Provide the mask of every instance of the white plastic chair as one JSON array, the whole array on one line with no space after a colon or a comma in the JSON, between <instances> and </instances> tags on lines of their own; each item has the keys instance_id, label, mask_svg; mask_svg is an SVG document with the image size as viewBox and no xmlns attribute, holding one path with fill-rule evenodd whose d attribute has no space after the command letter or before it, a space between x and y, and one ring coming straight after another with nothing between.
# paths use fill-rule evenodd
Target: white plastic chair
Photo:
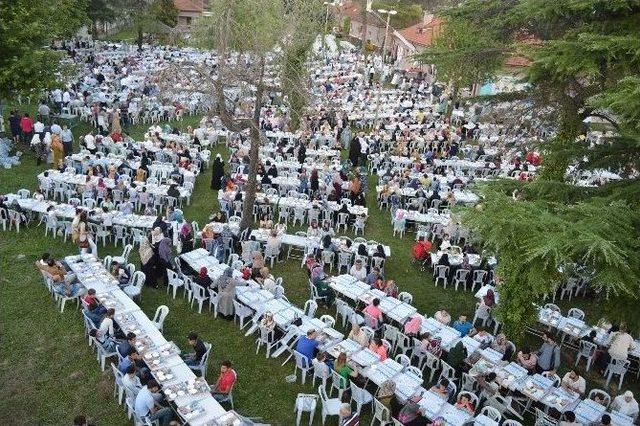
<instances>
[{"instance_id":1,"label":"white plastic chair","mask_svg":"<svg viewBox=\"0 0 640 426\"><path fill-rule=\"evenodd\" d=\"M602 405L606 407L610 405L612 397L605 391L601 389L591 389L588 395L588 399L590 400L594 400L596 396L603 400Z\"/></svg>"},{"instance_id":2,"label":"white plastic chair","mask_svg":"<svg viewBox=\"0 0 640 426\"><path fill-rule=\"evenodd\" d=\"M331 370L332 382L330 388L330 395L334 394L333 393L334 389L338 391L338 398L341 399L343 394L345 390L349 389L349 381L348 381L334 370Z\"/></svg>"},{"instance_id":3,"label":"white plastic chair","mask_svg":"<svg viewBox=\"0 0 640 426\"><path fill-rule=\"evenodd\" d=\"M199 315L202 311L203 303L207 300L207 293L204 287L200 286L194 282L191 283L193 294L192 292L192 296L190 306L193 306L194 301L197 301L198 305L198 311Z\"/></svg>"},{"instance_id":4,"label":"white plastic chair","mask_svg":"<svg viewBox=\"0 0 640 426\"><path fill-rule=\"evenodd\" d=\"M356 411L360 414L362 406L373 402L373 396L369 392L364 389L359 387L352 382L354 381L350 381L350 384L352 400L355 402L357 406Z\"/></svg>"},{"instance_id":5,"label":"white plastic chair","mask_svg":"<svg viewBox=\"0 0 640 426\"><path fill-rule=\"evenodd\" d=\"M434 269L434 274L433 274L435 279L434 282L435 286L437 287L440 280L442 280L442 281L444 288L446 288L448 283L448 279L449 267L444 265L437 265Z\"/></svg>"},{"instance_id":6,"label":"white plastic chair","mask_svg":"<svg viewBox=\"0 0 640 426\"><path fill-rule=\"evenodd\" d=\"M314 300L309 299L305 302L303 312L304 310L304 314L311 318L315 317L315 312L317 311L318 305Z\"/></svg>"},{"instance_id":7,"label":"white plastic chair","mask_svg":"<svg viewBox=\"0 0 640 426\"><path fill-rule=\"evenodd\" d=\"M450 382L454 382L456 381L455 374L455 369L448 364L444 361L440 360L440 366L442 370L438 380L439 381L443 378L447 378Z\"/></svg>"},{"instance_id":8,"label":"white plastic chair","mask_svg":"<svg viewBox=\"0 0 640 426\"><path fill-rule=\"evenodd\" d=\"M305 384L306 380L306 376L309 370L313 368L308 358L300 353L294 349L295 364L294 373L297 377L297 371L299 368L302 372L302 384Z\"/></svg>"},{"instance_id":9,"label":"white plastic chair","mask_svg":"<svg viewBox=\"0 0 640 426\"><path fill-rule=\"evenodd\" d=\"M142 287L146 279L145 274L141 271L137 271L133 274L130 285L123 288L123 290L129 297L133 299L133 298L137 297L141 298L142 291Z\"/></svg>"},{"instance_id":10,"label":"white plastic chair","mask_svg":"<svg viewBox=\"0 0 640 426\"><path fill-rule=\"evenodd\" d=\"M319 385L318 389L319 397L320 395L321 404L322 424L325 425L327 416L340 416L340 410L341 402L340 398L328 398L326 391L326 389Z\"/></svg>"},{"instance_id":11,"label":"white plastic chair","mask_svg":"<svg viewBox=\"0 0 640 426\"><path fill-rule=\"evenodd\" d=\"M155 313L154 317L152 321L155 327L161 332L163 331L163 325L166 318L170 311L168 306L164 305L160 305L157 309Z\"/></svg>"},{"instance_id":12,"label":"white plastic chair","mask_svg":"<svg viewBox=\"0 0 640 426\"><path fill-rule=\"evenodd\" d=\"M583 320L585 316L585 315L584 311L578 308L570 308L566 317L575 318L579 320Z\"/></svg>"},{"instance_id":13,"label":"white plastic chair","mask_svg":"<svg viewBox=\"0 0 640 426\"><path fill-rule=\"evenodd\" d=\"M118 369L114 363L110 363L111 367L114 378L114 396L117 400L119 405L121 405L123 401L124 393L124 387L122 381L123 375Z\"/></svg>"},{"instance_id":14,"label":"white plastic chair","mask_svg":"<svg viewBox=\"0 0 640 426\"><path fill-rule=\"evenodd\" d=\"M329 378L331 371L328 365L323 362L318 362L315 358L312 360L313 370L312 385L315 387L316 378L320 379L324 388L326 388L327 380Z\"/></svg>"},{"instance_id":15,"label":"white plastic chair","mask_svg":"<svg viewBox=\"0 0 640 426\"><path fill-rule=\"evenodd\" d=\"M336 321L332 316L328 315L322 315L319 319L329 327L333 328L335 324Z\"/></svg>"},{"instance_id":16,"label":"white plastic chair","mask_svg":"<svg viewBox=\"0 0 640 426\"><path fill-rule=\"evenodd\" d=\"M589 342L585 340L580 340L579 345L578 351L576 355L575 367L579 364L580 360L582 357L586 358L586 369L588 372L595 357L597 348L596 344Z\"/></svg>"},{"instance_id":17,"label":"white plastic chair","mask_svg":"<svg viewBox=\"0 0 640 426\"><path fill-rule=\"evenodd\" d=\"M296 398L294 411L296 412L296 425L299 426L301 421L303 411L304 412L309 412L309 426L311 426L313 422L314 415L316 410L319 395L309 394L305 394L299 393Z\"/></svg>"},{"instance_id":18,"label":"white plastic chair","mask_svg":"<svg viewBox=\"0 0 640 426\"><path fill-rule=\"evenodd\" d=\"M113 257L113 261L117 261L119 264L123 265L127 263L128 263L128 258L133 248L132 244L127 244L124 248L121 256L115 256Z\"/></svg>"},{"instance_id":19,"label":"white plastic chair","mask_svg":"<svg viewBox=\"0 0 640 426\"><path fill-rule=\"evenodd\" d=\"M178 288L184 286L184 281L179 277L177 273L170 269L167 269L167 293L169 293L170 289L173 289L173 299L175 299Z\"/></svg>"},{"instance_id":20,"label":"white plastic chair","mask_svg":"<svg viewBox=\"0 0 640 426\"><path fill-rule=\"evenodd\" d=\"M373 425L376 421L380 423L381 426L385 426L391 423L391 414L389 409L375 398L374 398L373 402L374 406L374 413L371 425Z\"/></svg>"},{"instance_id":21,"label":"white plastic chair","mask_svg":"<svg viewBox=\"0 0 640 426\"><path fill-rule=\"evenodd\" d=\"M106 351L104 347L99 343L95 337L91 337L92 340L97 350L97 354L96 359L100 362L101 370L104 371L105 367L106 359L117 355L117 350L110 352Z\"/></svg>"},{"instance_id":22,"label":"white plastic chair","mask_svg":"<svg viewBox=\"0 0 640 426\"><path fill-rule=\"evenodd\" d=\"M486 416L498 423L502 420L502 417L500 413L496 408L488 406L484 406L486 407L483 407L480 413L481 414Z\"/></svg>"},{"instance_id":23,"label":"white plastic chair","mask_svg":"<svg viewBox=\"0 0 640 426\"><path fill-rule=\"evenodd\" d=\"M206 373L208 361L212 347L212 344L204 342L204 345L206 349L206 351L198 365L189 365L189 368L194 371L198 371L200 372L202 377L206 377Z\"/></svg>"},{"instance_id":24,"label":"white plastic chair","mask_svg":"<svg viewBox=\"0 0 640 426\"><path fill-rule=\"evenodd\" d=\"M398 354L397 356L396 354L395 361L398 363L405 369L411 365L411 362L408 356L404 354Z\"/></svg>"},{"instance_id":25,"label":"white plastic chair","mask_svg":"<svg viewBox=\"0 0 640 426\"><path fill-rule=\"evenodd\" d=\"M611 380L614 375L619 375L619 381L618 390L621 389L625 374L626 374L630 366L630 360L625 360L612 358L610 362L605 371L604 375L606 379L606 385L608 386Z\"/></svg>"},{"instance_id":26,"label":"white plastic chair","mask_svg":"<svg viewBox=\"0 0 640 426\"><path fill-rule=\"evenodd\" d=\"M454 279L455 290L457 291L461 283L465 292L467 289L467 279L468 275L470 272L470 270L464 269L458 269L456 272Z\"/></svg>"},{"instance_id":27,"label":"white plastic chair","mask_svg":"<svg viewBox=\"0 0 640 426\"><path fill-rule=\"evenodd\" d=\"M413 297L410 293L406 292L400 292L397 297L399 300L408 304L412 304L413 298Z\"/></svg>"},{"instance_id":28,"label":"white plastic chair","mask_svg":"<svg viewBox=\"0 0 640 426\"><path fill-rule=\"evenodd\" d=\"M212 289L208 289L209 293L209 310L211 311L212 307L214 311L214 317L217 318L218 312L218 306L219 300L218 293Z\"/></svg>"},{"instance_id":29,"label":"white plastic chair","mask_svg":"<svg viewBox=\"0 0 640 426\"><path fill-rule=\"evenodd\" d=\"M253 311L249 308L239 303L239 302L235 300L233 301L235 314L234 321L239 318L241 331L245 325L244 323L245 319L250 317L253 315Z\"/></svg>"},{"instance_id":30,"label":"white plastic chair","mask_svg":"<svg viewBox=\"0 0 640 426\"><path fill-rule=\"evenodd\" d=\"M272 348L277 345L278 342L274 340L274 335L273 331L268 329L265 327L259 327L260 332L260 336L256 340L256 354L258 354L261 347L264 345L266 350L265 355L266 358L269 358Z\"/></svg>"}]
</instances>

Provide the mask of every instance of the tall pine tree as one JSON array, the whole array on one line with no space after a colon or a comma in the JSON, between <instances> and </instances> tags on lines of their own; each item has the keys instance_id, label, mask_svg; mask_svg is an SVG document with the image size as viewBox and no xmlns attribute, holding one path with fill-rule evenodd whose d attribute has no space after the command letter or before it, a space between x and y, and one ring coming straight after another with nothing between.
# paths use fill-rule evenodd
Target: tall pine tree
<instances>
[{"instance_id":1,"label":"tall pine tree","mask_svg":"<svg viewBox=\"0 0 640 426\"><path fill-rule=\"evenodd\" d=\"M445 69L468 67L468 58L490 52L494 60L503 60L512 54L526 54L533 62L525 71L531 84L531 97L542 106L552 106L556 113L557 135L540 146L544 156L543 166L537 180L527 183L505 180L492 182L483 189L484 200L477 208L463 212L464 223L483 239L485 246L499 256L498 275L502 277L500 306L496 314L504 322L507 333L515 339L523 337L526 325L536 321L535 304L574 274L573 265L579 265L590 274L589 290L602 300L603 313L615 321L623 321L628 311L621 307L631 307L640 294L640 262L637 255L640 245L638 237L640 188L638 177L640 162L640 102L638 97L640 78L640 2L632 0L469 0L446 12L446 22L456 23L446 27L434 48L424 54L423 60ZM565 174L569 166L585 169L608 168L621 174L624 179L597 187L580 187L572 185ZM587 130L584 120L589 117L600 117L616 130L616 136L599 145L589 146L583 137ZM523 198L516 202L510 195L515 188L522 190ZM482 27L482 44L472 37ZM540 43L519 43L518 40L536 38ZM483 68L480 62L478 70L497 72L497 68ZM448 53L441 48L443 44L449 47Z\"/></svg>"}]
</instances>

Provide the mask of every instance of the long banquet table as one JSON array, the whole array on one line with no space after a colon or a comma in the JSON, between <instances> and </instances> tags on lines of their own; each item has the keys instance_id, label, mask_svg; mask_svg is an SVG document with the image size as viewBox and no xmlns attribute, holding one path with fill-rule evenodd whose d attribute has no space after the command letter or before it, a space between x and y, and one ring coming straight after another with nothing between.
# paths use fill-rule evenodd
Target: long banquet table
<instances>
[{"instance_id":1,"label":"long banquet table","mask_svg":"<svg viewBox=\"0 0 640 426\"><path fill-rule=\"evenodd\" d=\"M185 383L192 383L196 381L196 376L177 353L170 348L176 348L175 344L166 340L162 334L145 314L120 288L117 281L108 272L104 266L90 255L66 256L65 261L72 272L76 274L79 282L87 289L92 288L96 290L97 297L103 304L116 310L115 320L122 329L135 331L139 340L146 343L147 351L140 350L154 377L166 389L172 386ZM189 394L178 396L172 401L176 407L176 412L191 426L214 424L214 420L226 414L225 410L212 396L209 392L200 392L193 395ZM161 354L166 351L167 357Z\"/></svg>"}]
</instances>

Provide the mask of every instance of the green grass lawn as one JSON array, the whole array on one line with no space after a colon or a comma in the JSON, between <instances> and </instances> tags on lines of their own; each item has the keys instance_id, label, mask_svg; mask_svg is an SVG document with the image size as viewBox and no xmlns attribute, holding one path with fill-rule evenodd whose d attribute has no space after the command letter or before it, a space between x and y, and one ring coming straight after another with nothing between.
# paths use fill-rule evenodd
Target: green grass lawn
<instances>
[{"instance_id":1,"label":"green grass lawn","mask_svg":"<svg viewBox=\"0 0 640 426\"><path fill-rule=\"evenodd\" d=\"M120 425L130 424L112 396L113 384L110 371L100 372L99 366L84 339L81 313L70 304L62 314L57 311L33 264L44 250L59 258L76 253L76 245L45 237L43 229L32 226L19 232L2 232L0 241L0 424L23 425L50 425L69 424L76 414L85 414L100 425ZM289 425L294 423L293 402L298 392L314 393L309 381L305 386L286 383L284 378L293 371L292 362L282 368L280 359L265 359L263 352L255 356L254 337L245 337L232 322L215 318L208 312L198 313L190 308L180 295L173 301L164 291L144 288L141 308L151 317L158 305L165 304L171 309L163 331L168 340L173 340L183 349L187 348L186 336L189 331L195 331L214 345L207 379L211 384L216 379L219 362L224 359L231 360L240 377L235 392L236 409L243 414L260 418L272 424ZM411 264L411 234L403 239L393 237L389 214L378 210L375 204L375 178L371 176L367 200L370 211L365 237L383 242L391 247L392 255L385 268L387 277L396 279L401 290L414 294L414 304L422 314L432 315L438 309L447 309L454 317L463 312L473 317L475 299L471 294L435 287L429 275ZM0 169L0 193L12 192L21 188L36 189L36 174L46 169L46 165L37 166L31 153L23 147L24 154L21 165L10 170ZM308 297L307 278L298 261L293 260L275 265L274 276L283 276L287 297L301 308ZM217 194L209 189L208 170L197 178L192 204L184 209L186 219L204 224L211 211L218 208ZM586 310L588 321L597 319L597 301L580 300L561 304L563 310L576 305ZM123 248L100 247L99 256L119 253ZM189 117L177 126L183 129L197 122L200 117ZM131 132L133 138L140 138L146 128L137 125ZM76 137L90 130L82 123L73 131ZM131 257L136 264L138 259L135 250ZM225 152L225 147L219 147L213 152Z\"/></svg>"}]
</instances>

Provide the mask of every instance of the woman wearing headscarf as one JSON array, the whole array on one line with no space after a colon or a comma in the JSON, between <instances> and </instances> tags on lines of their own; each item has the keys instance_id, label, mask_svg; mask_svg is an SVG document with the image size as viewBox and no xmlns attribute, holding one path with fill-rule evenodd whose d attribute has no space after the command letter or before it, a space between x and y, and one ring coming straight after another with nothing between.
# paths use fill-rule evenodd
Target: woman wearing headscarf
<instances>
[{"instance_id":1,"label":"woman wearing headscarf","mask_svg":"<svg viewBox=\"0 0 640 426\"><path fill-rule=\"evenodd\" d=\"M486 294L482 298L476 310L475 315L476 319L483 320L487 320L491 318L491 311L495 305L495 295L492 289L489 289Z\"/></svg>"},{"instance_id":2,"label":"woman wearing headscarf","mask_svg":"<svg viewBox=\"0 0 640 426\"><path fill-rule=\"evenodd\" d=\"M413 337L417 337L420 333L422 322L422 317L420 314L416 314L405 322L404 327L404 333L408 336Z\"/></svg>"},{"instance_id":3,"label":"woman wearing headscarf","mask_svg":"<svg viewBox=\"0 0 640 426\"><path fill-rule=\"evenodd\" d=\"M349 159L352 165L352 166L356 167L358 164L358 160L361 154L361 151L360 136L356 136L352 141L349 148Z\"/></svg>"},{"instance_id":4,"label":"woman wearing headscarf","mask_svg":"<svg viewBox=\"0 0 640 426\"><path fill-rule=\"evenodd\" d=\"M268 312L265 312L261 320L260 325L261 327L273 332L275 330L276 324L273 313L270 312L270 311L266 311Z\"/></svg>"},{"instance_id":5,"label":"woman wearing headscarf","mask_svg":"<svg viewBox=\"0 0 640 426\"><path fill-rule=\"evenodd\" d=\"M155 273L154 288L158 288L157 280L163 276L166 272L166 263L162 260L160 255L161 247L162 246L162 250L166 260L167 252L166 247L166 243L163 245L162 243L165 237L160 227L156 227L152 229L151 234L150 247L152 248L154 255L152 258L153 266Z\"/></svg>"},{"instance_id":6,"label":"woman wearing headscarf","mask_svg":"<svg viewBox=\"0 0 640 426\"><path fill-rule=\"evenodd\" d=\"M233 276L233 268L228 267L219 279L217 284L218 290L218 314L225 316L233 316L235 311L233 301L235 300L236 292L235 290L237 283Z\"/></svg>"},{"instance_id":7,"label":"woman wearing headscarf","mask_svg":"<svg viewBox=\"0 0 640 426\"><path fill-rule=\"evenodd\" d=\"M194 249L194 237L191 225L185 221L180 227L179 236L179 240L181 243L181 253L188 253Z\"/></svg>"},{"instance_id":8,"label":"woman wearing headscarf","mask_svg":"<svg viewBox=\"0 0 640 426\"><path fill-rule=\"evenodd\" d=\"M326 280L327 276L323 269L323 263L316 263L311 271L310 279L314 287L316 288L318 296L325 298L325 303L327 307L333 304L335 298L335 294L332 288L328 284Z\"/></svg>"},{"instance_id":9,"label":"woman wearing headscarf","mask_svg":"<svg viewBox=\"0 0 640 426\"><path fill-rule=\"evenodd\" d=\"M140 160L140 169L142 169L148 172L148 166L151 162L146 152L142 152Z\"/></svg>"},{"instance_id":10,"label":"woman wearing headscarf","mask_svg":"<svg viewBox=\"0 0 640 426\"><path fill-rule=\"evenodd\" d=\"M222 177L224 176L224 162L222 159L220 154L217 154L213 163L212 168L212 175L210 185L211 190L220 190L221 188Z\"/></svg>"},{"instance_id":11,"label":"woman wearing headscarf","mask_svg":"<svg viewBox=\"0 0 640 426\"><path fill-rule=\"evenodd\" d=\"M382 383L376 395L377 400L390 410L391 417L395 418L399 412L402 407L395 397L396 383L392 380L387 380Z\"/></svg>"},{"instance_id":12,"label":"woman wearing headscarf","mask_svg":"<svg viewBox=\"0 0 640 426\"><path fill-rule=\"evenodd\" d=\"M164 237L160 242L158 246L158 250L160 271L160 276L164 276L166 273L166 269L173 269L172 263L173 259L172 241L169 237Z\"/></svg>"},{"instance_id":13,"label":"woman wearing headscarf","mask_svg":"<svg viewBox=\"0 0 640 426\"><path fill-rule=\"evenodd\" d=\"M409 398L398 414L398 419L400 423L406 426L418 426L429 424L425 418L422 414L422 409L419 403L423 397L419 394L415 394Z\"/></svg>"},{"instance_id":14,"label":"woman wearing headscarf","mask_svg":"<svg viewBox=\"0 0 640 426\"><path fill-rule=\"evenodd\" d=\"M145 283L147 285L157 288L157 277L156 268L157 258L151 246L147 237L141 239L139 250L140 260L140 270L144 273L146 278Z\"/></svg>"},{"instance_id":15,"label":"woman wearing headscarf","mask_svg":"<svg viewBox=\"0 0 640 426\"><path fill-rule=\"evenodd\" d=\"M310 180L309 185L310 185L310 189L315 195L319 189L319 178L318 171L317 169L313 169L310 176Z\"/></svg>"},{"instance_id":16,"label":"woman wearing headscarf","mask_svg":"<svg viewBox=\"0 0 640 426\"><path fill-rule=\"evenodd\" d=\"M198 276L194 277L194 282L199 285L206 289L212 286L213 282L209 276L208 275L208 269L204 266L200 268Z\"/></svg>"},{"instance_id":17,"label":"woman wearing headscarf","mask_svg":"<svg viewBox=\"0 0 640 426\"><path fill-rule=\"evenodd\" d=\"M141 167L136 170L136 174L135 181L138 182L146 182L147 172Z\"/></svg>"},{"instance_id":18,"label":"woman wearing headscarf","mask_svg":"<svg viewBox=\"0 0 640 426\"><path fill-rule=\"evenodd\" d=\"M60 136L57 134L52 135L51 148L53 155L53 167L56 169L60 169L63 164L64 152L64 148Z\"/></svg>"}]
</instances>

